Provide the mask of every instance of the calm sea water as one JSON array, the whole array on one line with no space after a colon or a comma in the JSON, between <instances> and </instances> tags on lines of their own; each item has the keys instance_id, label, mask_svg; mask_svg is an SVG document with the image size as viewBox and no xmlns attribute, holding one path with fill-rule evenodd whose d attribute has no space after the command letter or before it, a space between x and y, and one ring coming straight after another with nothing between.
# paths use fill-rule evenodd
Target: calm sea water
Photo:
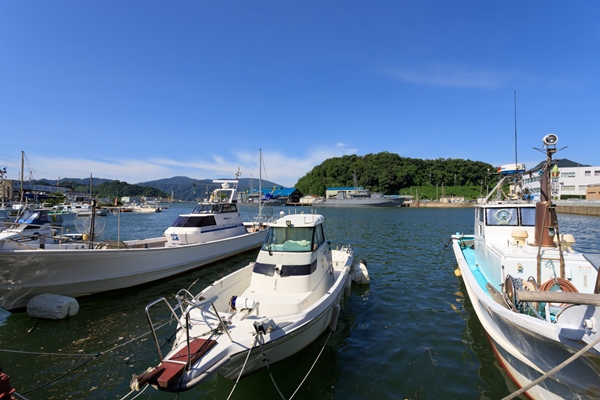
<instances>
[{"instance_id":1,"label":"calm sea water","mask_svg":"<svg viewBox=\"0 0 600 400\"><path fill-rule=\"evenodd\" d=\"M280 399L274 381L285 398L290 398L323 348L318 362L294 398L301 399L498 399L516 390L500 368L461 284L453 273L456 263L450 247L444 248L453 232L472 233L473 209L315 209L326 217L326 231L333 244L352 244L357 257L367 261L372 283L367 286L354 286L339 320L337 331L327 339L327 333L304 351L271 367L242 380L236 386L232 399ZM172 296L178 289L191 287L195 293L217 279L254 260L257 252L250 252L187 274L148 285L80 299L80 312L75 317L61 321L34 320L23 313L12 314L0 329L0 348L29 354L0 352L0 367L10 375L13 387L30 399L118 399L130 394L129 382L133 373L140 373L157 362L156 352L149 337L137 338L148 331L143 308L150 302L162 296ZM191 210L192 204L178 204L160 214L127 214L105 217L104 236L116 240L117 224L121 227L120 240L160 235L179 213ZM599 253L600 218L559 214L562 233L574 233L578 250ZM178 395L148 389L137 399L226 399L234 386L232 382L217 375L195 389ZM311 212L310 208L279 208L287 212ZM174 329L159 330L161 340L169 337ZM243 211L248 218L256 213L256 209L244 206Z\"/></svg>"}]
</instances>

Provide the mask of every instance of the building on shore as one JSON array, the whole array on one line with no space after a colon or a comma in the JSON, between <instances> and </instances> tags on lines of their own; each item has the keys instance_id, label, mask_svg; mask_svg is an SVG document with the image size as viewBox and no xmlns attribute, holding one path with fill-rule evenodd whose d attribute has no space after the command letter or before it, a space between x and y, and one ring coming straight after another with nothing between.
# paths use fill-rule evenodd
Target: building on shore
<instances>
[{"instance_id":1,"label":"building on shore","mask_svg":"<svg viewBox=\"0 0 600 400\"><path fill-rule=\"evenodd\" d=\"M586 200L588 191L587 188L600 185L600 166L581 165L568 160L559 160L552 171L552 195L555 199L579 197ZM524 180L527 186L534 195L540 193L540 184L541 174L535 173L535 167Z\"/></svg>"}]
</instances>

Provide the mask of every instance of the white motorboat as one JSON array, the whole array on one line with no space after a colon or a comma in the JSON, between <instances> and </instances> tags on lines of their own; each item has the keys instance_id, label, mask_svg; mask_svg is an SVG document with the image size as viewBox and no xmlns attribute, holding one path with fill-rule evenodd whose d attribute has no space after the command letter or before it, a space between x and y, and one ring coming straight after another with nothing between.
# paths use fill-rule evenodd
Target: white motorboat
<instances>
[{"instance_id":1,"label":"white motorboat","mask_svg":"<svg viewBox=\"0 0 600 400\"><path fill-rule=\"evenodd\" d=\"M162 212L162 208L159 206L152 204L144 202L145 203L127 205L122 207L122 209L127 209L123 212L149 213L153 213Z\"/></svg>"},{"instance_id":2,"label":"white motorboat","mask_svg":"<svg viewBox=\"0 0 600 400\"><path fill-rule=\"evenodd\" d=\"M164 297L148 305L146 311L153 334L155 330L150 313L152 306L166 303L179 323L171 351L163 357L154 334L161 363L132 379L131 387L138 390L147 383L163 391L178 392L190 389L202 382L214 373L218 373L230 379L246 376L264 367L266 359L271 364L297 353L315 340L327 329L335 329L344 294L348 295L351 283L350 273L354 265L354 253L348 245L333 251L324 236L323 216L315 214L283 215L270 225L270 232L260 251L256 261L217 281L194 296L183 288L176 296L178 304L173 309Z\"/></svg>"},{"instance_id":3,"label":"white motorboat","mask_svg":"<svg viewBox=\"0 0 600 400\"><path fill-rule=\"evenodd\" d=\"M243 221L236 203L237 180L227 181L217 181L223 186L213 192L214 198L198 205L195 210L178 218L162 237L124 241L94 241L93 222L87 224L88 230L77 240L70 236L54 234L46 221L31 219L23 219L13 228L3 232L0 238L0 307L10 310L26 306L29 299L39 294L48 293L75 297L138 285L190 270L227 257L260 247L268 232L267 221ZM22 237L27 233L31 238Z\"/></svg>"},{"instance_id":4,"label":"white motorboat","mask_svg":"<svg viewBox=\"0 0 600 400\"><path fill-rule=\"evenodd\" d=\"M577 399L600 398L600 277L598 271L600 255L588 255L577 252L573 247L575 239L571 234L559 232L558 221L552 201L552 156L556 151L557 135L551 134L544 137L544 148L547 158L542 174L541 200L536 203L522 199L528 197L519 189L519 168L512 168L517 175L507 174L481 204L475 207L474 234L457 234L452 236L453 248L464 284L477 316L488 335L497 357L510 376L521 389L509 397L512 398L522 393L533 399ZM512 195L505 198L492 197L502 192L504 181L513 182Z\"/></svg>"},{"instance_id":5,"label":"white motorboat","mask_svg":"<svg viewBox=\"0 0 600 400\"><path fill-rule=\"evenodd\" d=\"M5 251L9 251L20 248L43 248L45 243L46 238L51 238L53 235L53 228L60 228L60 226L52 226L47 210L36 209L38 210L26 211L22 215L15 217L15 221L3 223L5 229L0 232L0 252ZM4 266L0 265L0 271Z\"/></svg>"}]
</instances>

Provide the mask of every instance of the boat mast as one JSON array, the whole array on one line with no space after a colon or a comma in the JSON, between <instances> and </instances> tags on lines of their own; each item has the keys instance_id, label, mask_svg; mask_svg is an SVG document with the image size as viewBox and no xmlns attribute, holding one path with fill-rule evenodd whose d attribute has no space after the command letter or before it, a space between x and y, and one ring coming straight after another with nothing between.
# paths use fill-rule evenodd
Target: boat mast
<instances>
[{"instance_id":1,"label":"boat mast","mask_svg":"<svg viewBox=\"0 0 600 400\"><path fill-rule=\"evenodd\" d=\"M534 245L538 246L537 264L538 274L538 283L541 277L542 260L541 251L541 247L555 247L558 245L559 251L560 273L561 278L565 278L565 267L561 244L555 207L552 203L551 192L551 183L550 174L552 166L552 160L553 154L557 152L556 145L558 138L555 134L548 134L543 138L543 142L546 154L546 161L543 167L540 185L540 201L536 203L535 226L535 240ZM557 243L553 242L556 235L558 238Z\"/></svg>"},{"instance_id":2,"label":"boat mast","mask_svg":"<svg viewBox=\"0 0 600 400\"><path fill-rule=\"evenodd\" d=\"M259 149L259 194L258 198L259 202L259 209L258 216L259 222L261 221L262 217L262 205L263 207L262 198L262 149Z\"/></svg>"},{"instance_id":3,"label":"boat mast","mask_svg":"<svg viewBox=\"0 0 600 400\"><path fill-rule=\"evenodd\" d=\"M22 151L21 164L20 186L20 203L22 206L23 202L24 191L23 189L24 169L24 151Z\"/></svg>"}]
</instances>

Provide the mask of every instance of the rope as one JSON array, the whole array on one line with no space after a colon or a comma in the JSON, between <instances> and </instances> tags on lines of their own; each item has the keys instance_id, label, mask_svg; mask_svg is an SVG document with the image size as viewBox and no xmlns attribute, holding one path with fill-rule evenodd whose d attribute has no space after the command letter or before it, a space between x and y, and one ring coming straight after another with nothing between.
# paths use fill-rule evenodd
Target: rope
<instances>
[{"instance_id":1,"label":"rope","mask_svg":"<svg viewBox=\"0 0 600 400\"><path fill-rule=\"evenodd\" d=\"M4 349L0 349L0 352L30 355L51 356L74 357L89 357L89 358L60 376L50 381L28 390L21 394L26 394L35 391L52 384L63 378L84 365L96 358L103 356L111 360L121 363L128 364L137 362L151 356L151 355L144 358L132 361L128 360L122 361L114 357L109 356L106 354L140 339L145 336L150 334L150 331L143 334L124 343L115 346L103 352L93 353L78 353L74 354L56 353L33 352L27 351L20 351ZM165 340L163 346L169 342L174 335L174 334ZM158 326L158 330L171 322L169 321ZM139 393L141 394L146 388L145 388ZM130 395L130 392L126 397ZM134 399L138 397L138 394Z\"/></svg>"},{"instance_id":2,"label":"rope","mask_svg":"<svg viewBox=\"0 0 600 400\"><path fill-rule=\"evenodd\" d=\"M134 400L144 393L144 391L151 385L146 384L142 390L131 399ZM123 400L130 396L132 394L136 392L137 391L133 390L128 393L128 394L121 398L121 400Z\"/></svg>"},{"instance_id":3,"label":"rope","mask_svg":"<svg viewBox=\"0 0 600 400\"><path fill-rule=\"evenodd\" d=\"M318 360L322 354L324 350L333 331L331 329L326 340L322 348L317 356L317 357L311 366L309 370L301 382L298 387L294 392L289 399L290 400L294 397L300 388L304 383L308 376L312 371Z\"/></svg>"},{"instance_id":4,"label":"rope","mask_svg":"<svg viewBox=\"0 0 600 400\"><path fill-rule=\"evenodd\" d=\"M89 362L100 355L101 354L96 354L78 365L62 375L48 382L33 388L22 393L22 394L26 394L40 389L53 383L63 378L72 372L76 370Z\"/></svg>"},{"instance_id":5,"label":"rope","mask_svg":"<svg viewBox=\"0 0 600 400\"><path fill-rule=\"evenodd\" d=\"M560 364L554 368L528 384L517 391L502 399L503 400L509 400L514 398L524 393L528 390L537 385L544 380L562 369L577 359L596 345L600 343L600 334L596 339L581 349L576 353Z\"/></svg>"},{"instance_id":6,"label":"rope","mask_svg":"<svg viewBox=\"0 0 600 400\"><path fill-rule=\"evenodd\" d=\"M284 396L277 385L271 372L270 367L268 363L268 359L265 354L262 345L261 340L258 341L258 342L261 349L261 352L263 356L263 362L265 362L265 364L269 373L271 379L274 385L280 396L283 400L286 400ZM263 332L259 332L260 337L263 338L262 333Z\"/></svg>"},{"instance_id":7,"label":"rope","mask_svg":"<svg viewBox=\"0 0 600 400\"><path fill-rule=\"evenodd\" d=\"M304 377L296 389L289 398L288 400L292 400L304 383L314 368L319 359L323 352L332 334L333 330L330 330L326 340L316 358ZM260 331L256 337L255 344L257 340L258 341L261 351L263 358L270 377L274 385L280 396L283 400L287 400L286 399L277 385L273 376L271 372L269 364L261 342L257 337L263 337L263 333ZM229 400L232 395L241 376L248 360L251 351L254 346L254 344L249 350L239 375L227 399Z\"/></svg>"},{"instance_id":8,"label":"rope","mask_svg":"<svg viewBox=\"0 0 600 400\"><path fill-rule=\"evenodd\" d=\"M245 368L251 352L255 345L258 338L258 336L255 337L255 342L250 348L248 351L246 358L238 376L233 386L227 399L228 400L230 399L238 383Z\"/></svg>"}]
</instances>

